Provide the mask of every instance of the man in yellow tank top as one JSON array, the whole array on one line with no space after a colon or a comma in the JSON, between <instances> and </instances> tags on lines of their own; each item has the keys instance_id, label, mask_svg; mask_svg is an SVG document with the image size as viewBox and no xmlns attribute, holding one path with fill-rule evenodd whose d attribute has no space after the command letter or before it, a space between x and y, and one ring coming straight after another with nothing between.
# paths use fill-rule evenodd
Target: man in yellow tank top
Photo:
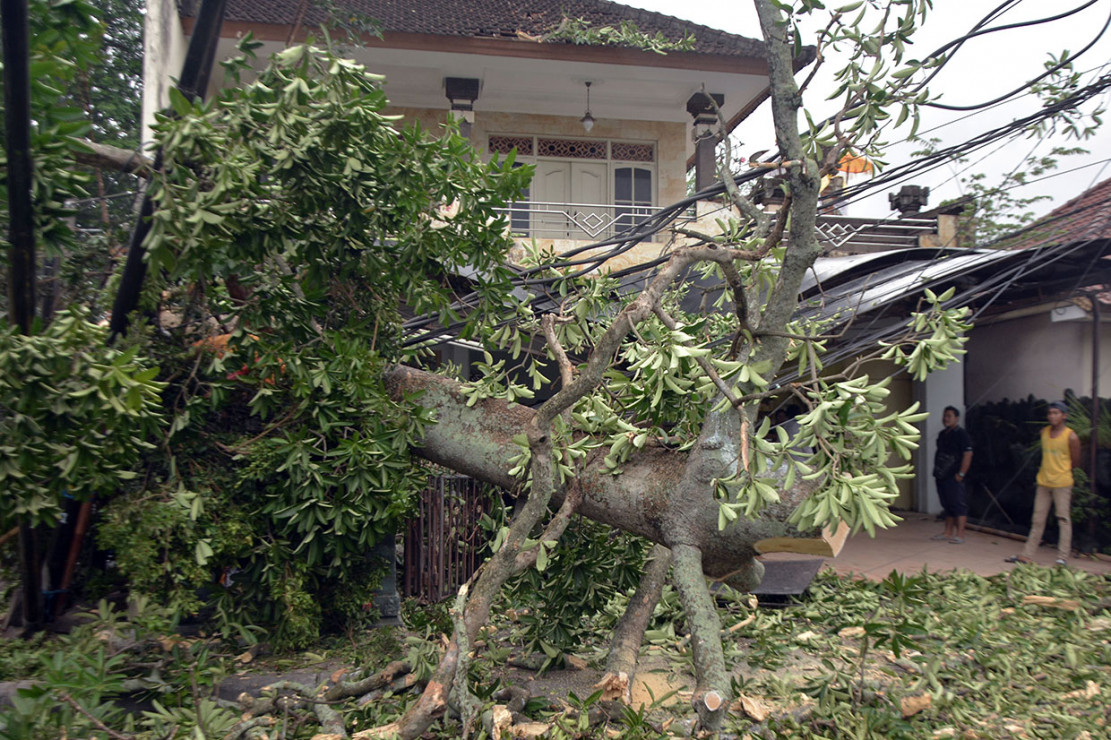
<instances>
[{"instance_id":1,"label":"man in yellow tank top","mask_svg":"<svg viewBox=\"0 0 1111 740\"><path fill-rule=\"evenodd\" d=\"M1021 555L1008 558L1008 562L1031 563L1041 541L1051 502L1054 507L1059 529L1057 565L1066 565L1071 551L1071 489L1074 483L1072 469L1080 465L1080 442L1076 433L1066 426L1067 407L1063 402L1055 401L1049 405L1047 416L1049 425L1041 431L1042 462L1036 478L1037 488L1030 533Z\"/></svg>"}]
</instances>

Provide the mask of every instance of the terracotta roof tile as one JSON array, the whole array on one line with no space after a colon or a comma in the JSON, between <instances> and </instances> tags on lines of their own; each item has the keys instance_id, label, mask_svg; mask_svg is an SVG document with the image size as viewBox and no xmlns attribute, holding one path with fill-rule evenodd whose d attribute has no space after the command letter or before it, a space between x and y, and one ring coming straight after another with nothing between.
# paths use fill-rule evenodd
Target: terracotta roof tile
<instances>
[{"instance_id":1,"label":"terracotta roof tile","mask_svg":"<svg viewBox=\"0 0 1111 740\"><path fill-rule=\"evenodd\" d=\"M1107 179L1064 204L1016 234L991 245L996 248L1012 250L1029 248L1047 244L1061 244L1099 239L1111 239L1111 179Z\"/></svg>"},{"instance_id":2,"label":"terracotta roof tile","mask_svg":"<svg viewBox=\"0 0 1111 740\"><path fill-rule=\"evenodd\" d=\"M669 39L678 40L688 33L695 35L694 52L700 53L763 58L763 42L727 33L659 13L637 9L606 0L335 0L336 7L351 10L379 22L384 34L397 32L452 36L516 39L519 31L534 36L550 31L566 16L586 19L595 26L618 25L623 21L632 21L642 31L652 35L659 32ZM301 8L300 0L228 0L226 19L230 21L254 22L292 26ZM302 24L308 27L319 25L327 17L320 4L311 0L306 3ZM179 0L180 13L186 17L194 17L200 0Z\"/></svg>"}]
</instances>

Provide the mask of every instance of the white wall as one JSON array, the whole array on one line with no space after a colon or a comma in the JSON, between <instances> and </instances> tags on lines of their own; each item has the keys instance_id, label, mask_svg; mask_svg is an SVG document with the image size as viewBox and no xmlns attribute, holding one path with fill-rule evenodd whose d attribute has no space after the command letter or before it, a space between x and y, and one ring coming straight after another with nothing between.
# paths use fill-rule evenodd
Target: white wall
<instances>
[{"instance_id":1,"label":"white wall","mask_svg":"<svg viewBox=\"0 0 1111 740\"><path fill-rule=\"evenodd\" d=\"M959 362L951 364L948 368L931 373L924 382L916 384L916 399L921 404L920 409L929 412L929 417L918 426L923 431L916 463L917 476L915 480L916 498L915 510L937 515L942 509L932 475L937 436L944 427L942 420L944 408L950 405L960 409L962 426L965 415L965 364Z\"/></svg>"},{"instance_id":2,"label":"white wall","mask_svg":"<svg viewBox=\"0 0 1111 740\"><path fill-rule=\"evenodd\" d=\"M171 0L148 0L144 25L144 43L143 76L144 82L142 116L142 141L145 146L152 141L150 126L154 121L154 115L169 105L169 89L180 74L186 51L186 44L175 2Z\"/></svg>"},{"instance_id":3,"label":"white wall","mask_svg":"<svg viewBox=\"0 0 1111 740\"><path fill-rule=\"evenodd\" d=\"M1061 398L1068 387L1081 396L1090 396L1092 388L1092 324L1089 316L1072 305L974 327L967 345L967 403L976 404L1010 399L1015 401L1031 395L1049 400ZM1100 331L1100 368L1099 391L1102 396L1111 395L1111 316L1102 319Z\"/></svg>"}]
</instances>

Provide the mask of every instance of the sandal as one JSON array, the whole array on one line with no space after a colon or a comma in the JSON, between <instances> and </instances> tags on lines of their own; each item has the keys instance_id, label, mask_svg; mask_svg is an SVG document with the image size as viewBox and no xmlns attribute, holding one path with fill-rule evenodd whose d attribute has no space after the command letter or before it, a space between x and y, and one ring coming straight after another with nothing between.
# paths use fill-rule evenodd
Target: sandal
<instances>
[{"instance_id":1,"label":"sandal","mask_svg":"<svg viewBox=\"0 0 1111 740\"><path fill-rule=\"evenodd\" d=\"M929 538L934 541L944 541L950 539L949 535L943 533L939 533Z\"/></svg>"},{"instance_id":2,"label":"sandal","mask_svg":"<svg viewBox=\"0 0 1111 740\"><path fill-rule=\"evenodd\" d=\"M1063 558L1057 558L1055 562L1056 565L1061 566L1067 566L1067 560Z\"/></svg>"},{"instance_id":3,"label":"sandal","mask_svg":"<svg viewBox=\"0 0 1111 740\"><path fill-rule=\"evenodd\" d=\"M949 538L949 543L952 544L963 544L965 540L963 538L959 537L954 537L950 539Z\"/></svg>"},{"instance_id":4,"label":"sandal","mask_svg":"<svg viewBox=\"0 0 1111 740\"><path fill-rule=\"evenodd\" d=\"M1033 561L1027 559L1021 556L1017 555L1011 557L1005 558L1004 562L1010 563L1027 564L1031 564Z\"/></svg>"}]
</instances>

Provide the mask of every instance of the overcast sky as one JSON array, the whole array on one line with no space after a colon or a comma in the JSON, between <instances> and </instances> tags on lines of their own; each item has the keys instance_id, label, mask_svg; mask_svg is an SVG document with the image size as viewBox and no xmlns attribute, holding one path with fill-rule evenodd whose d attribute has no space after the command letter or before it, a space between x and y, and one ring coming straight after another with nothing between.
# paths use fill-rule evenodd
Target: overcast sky
<instances>
[{"instance_id":1,"label":"overcast sky","mask_svg":"<svg viewBox=\"0 0 1111 740\"><path fill-rule=\"evenodd\" d=\"M1041 72L1048 52L1077 51L1095 37L1111 15L1111 0L1095 0L1091 7L1070 18L1030 28L1008 30L969 41L931 84L931 92L943 94L943 102L964 106L988 100L1020 86ZM916 176L910 183L931 186L930 205L964 194L959 176L982 171L995 183L1032 153L1047 154L1056 145L1069 145L1060 137L1043 141L1025 138L993 146L970 156L968 164L955 164ZM1080 144L1091 153L1062 159L1058 172L1071 171L1022 188L1022 195L1046 194L1054 198L1032 207L1041 215L1111 175L1111 129L1105 128L1095 137ZM748 37L760 38L755 13L748 0L621 0L626 4L656 11ZM1037 110L1038 102L1028 95L1014 102L971 114L932 110L924 112L920 135L941 137L943 145L954 144ZM935 0L935 8L916 38L911 56L925 56L946 42L967 32L980 18L1000 4L1001 0ZM991 26L1006 25L1060 13L1089 0L1024 0ZM775 145L766 105L737 129L743 155ZM1111 32L1107 33L1075 63L1087 82L1111 68ZM849 215L881 217L891 213L885 192L850 206ZM890 150L889 162L894 165L907 160L913 147L897 146ZM820 114L824 95L820 79L807 102ZM1111 93L1105 92L1098 101L1105 108L1111 104ZM850 0L826 0L830 8ZM851 185L867 175L854 176Z\"/></svg>"}]
</instances>

